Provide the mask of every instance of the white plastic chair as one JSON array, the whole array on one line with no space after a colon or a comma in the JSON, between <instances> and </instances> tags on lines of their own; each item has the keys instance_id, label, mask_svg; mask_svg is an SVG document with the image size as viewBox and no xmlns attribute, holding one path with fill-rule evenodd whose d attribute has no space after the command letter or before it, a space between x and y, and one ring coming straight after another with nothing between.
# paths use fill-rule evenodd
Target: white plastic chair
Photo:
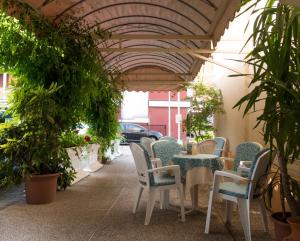
<instances>
[{"instance_id":1,"label":"white plastic chair","mask_svg":"<svg viewBox=\"0 0 300 241\"><path fill-rule=\"evenodd\" d=\"M197 148L197 153L200 154L213 154L216 146L216 142L215 141L211 139L206 139L208 140L204 140L198 143L197 142L196 150Z\"/></svg>"},{"instance_id":2,"label":"white plastic chair","mask_svg":"<svg viewBox=\"0 0 300 241\"><path fill-rule=\"evenodd\" d=\"M225 156L227 148L227 142L228 142L226 138L224 137L216 137L213 139L216 143L215 149L213 154L218 156L220 157Z\"/></svg>"},{"instance_id":3,"label":"white plastic chair","mask_svg":"<svg viewBox=\"0 0 300 241\"><path fill-rule=\"evenodd\" d=\"M262 198L262 188L266 181L270 163L273 158L270 157L270 149L264 149L258 153L256 158L252 166L248 177L243 177L232 171L216 171L214 174L214 180L212 189L210 193L205 229L205 233L209 233L211 214L213 199L219 197L226 200L226 222L230 224L232 215L233 203L237 203L239 211L241 222L245 236L246 241L251 241L250 216L250 202L258 199L263 221L264 229L267 233L268 229L267 215L264 202ZM232 181L221 182L223 177L230 178Z\"/></svg>"},{"instance_id":4,"label":"white plastic chair","mask_svg":"<svg viewBox=\"0 0 300 241\"><path fill-rule=\"evenodd\" d=\"M152 150L151 145L154 141L153 139L146 137L142 137L140 140L140 142L145 148L147 150L150 157L153 158L153 154Z\"/></svg>"},{"instance_id":5,"label":"white plastic chair","mask_svg":"<svg viewBox=\"0 0 300 241\"><path fill-rule=\"evenodd\" d=\"M147 204L146 215L144 225L149 225L155 202L155 197L156 191L160 191L169 190L173 188L177 189L180 198L181 210L181 219L183 223L185 220L184 200L183 191L183 186L181 182L180 169L178 165L174 165L161 167L157 168L152 168L152 164L148 154L146 150L142 146L135 143L131 143L130 146L134 159L138 176L139 181L139 185L137 197L133 209L133 213L135 213L138 207L142 193L144 189L148 192L148 199ZM174 172L174 176L171 176L166 173L167 170L171 170Z\"/></svg>"}]
</instances>

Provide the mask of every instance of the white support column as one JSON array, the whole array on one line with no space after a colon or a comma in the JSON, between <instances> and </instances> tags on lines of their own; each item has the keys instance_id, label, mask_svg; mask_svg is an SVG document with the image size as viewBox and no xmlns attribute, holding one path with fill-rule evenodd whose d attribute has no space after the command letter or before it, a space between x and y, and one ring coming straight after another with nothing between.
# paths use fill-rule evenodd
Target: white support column
<instances>
[{"instance_id":1,"label":"white support column","mask_svg":"<svg viewBox=\"0 0 300 241\"><path fill-rule=\"evenodd\" d=\"M177 114L179 118L180 115L180 92L177 92ZM179 123L177 125L178 131L178 143L182 142L181 141L181 134L180 136L181 132L181 120L177 122Z\"/></svg>"},{"instance_id":2,"label":"white support column","mask_svg":"<svg viewBox=\"0 0 300 241\"><path fill-rule=\"evenodd\" d=\"M2 88L3 86L2 91L2 98L6 100L6 93L7 79L7 73L4 73L3 76L3 84Z\"/></svg>"},{"instance_id":3,"label":"white support column","mask_svg":"<svg viewBox=\"0 0 300 241\"><path fill-rule=\"evenodd\" d=\"M168 136L171 136L171 93L172 92L168 91Z\"/></svg>"}]
</instances>

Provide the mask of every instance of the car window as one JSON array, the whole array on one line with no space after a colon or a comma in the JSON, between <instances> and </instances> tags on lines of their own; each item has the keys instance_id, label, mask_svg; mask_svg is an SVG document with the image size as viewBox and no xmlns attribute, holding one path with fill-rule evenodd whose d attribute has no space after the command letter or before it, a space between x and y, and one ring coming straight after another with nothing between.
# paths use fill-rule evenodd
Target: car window
<instances>
[{"instance_id":1,"label":"car window","mask_svg":"<svg viewBox=\"0 0 300 241\"><path fill-rule=\"evenodd\" d=\"M137 125L130 124L127 124L127 131L130 132L141 132L142 130L146 130L142 127Z\"/></svg>"}]
</instances>

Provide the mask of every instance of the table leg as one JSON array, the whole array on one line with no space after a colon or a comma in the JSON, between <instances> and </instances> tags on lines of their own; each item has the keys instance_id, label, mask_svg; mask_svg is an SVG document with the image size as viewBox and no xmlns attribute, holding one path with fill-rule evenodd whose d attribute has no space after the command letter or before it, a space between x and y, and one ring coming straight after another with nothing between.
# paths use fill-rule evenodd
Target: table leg
<instances>
[{"instance_id":1,"label":"table leg","mask_svg":"<svg viewBox=\"0 0 300 241\"><path fill-rule=\"evenodd\" d=\"M198 207L198 192L199 190L198 185L194 185L192 188L191 192L192 192L191 196L192 202L192 206L195 211Z\"/></svg>"}]
</instances>

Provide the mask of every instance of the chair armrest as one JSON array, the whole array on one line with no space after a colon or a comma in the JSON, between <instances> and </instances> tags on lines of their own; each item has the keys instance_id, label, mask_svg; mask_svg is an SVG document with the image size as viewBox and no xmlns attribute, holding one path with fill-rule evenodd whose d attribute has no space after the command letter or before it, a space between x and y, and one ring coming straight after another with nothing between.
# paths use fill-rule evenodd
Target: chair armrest
<instances>
[{"instance_id":1,"label":"chair armrest","mask_svg":"<svg viewBox=\"0 0 300 241\"><path fill-rule=\"evenodd\" d=\"M162 167L162 163L160 159L161 158L155 158L151 159L151 161L154 169L155 168Z\"/></svg>"},{"instance_id":2,"label":"chair armrest","mask_svg":"<svg viewBox=\"0 0 300 241\"><path fill-rule=\"evenodd\" d=\"M168 166L164 166L156 168L150 169L149 169L146 171L150 173L153 172L160 172L168 170L176 170L176 169L180 170L180 169L179 165L170 165Z\"/></svg>"},{"instance_id":3,"label":"chair armrest","mask_svg":"<svg viewBox=\"0 0 300 241\"><path fill-rule=\"evenodd\" d=\"M223 163L224 168L222 169L225 170L232 170L234 165L234 158L228 157L220 157L220 159Z\"/></svg>"},{"instance_id":4,"label":"chair armrest","mask_svg":"<svg viewBox=\"0 0 300 241\"><path fill-rule=\"evenodd\" d=\"M216 176L223 177L227 177L233 179L237 181L242 181L249 182L249 179L241 176L236 173L237 172L221 171L215 171L214 175Z\"/></svg>"},{"instance_id":5,"label":"chair armrest","mask_svg":"<svg viewBox=\"0 0 300 241\"><path fill-rule=\"evenodd\" d=\"M174 174L175 178L175 183L177 184L181 183L181 178L180 169L179 165L168 165L170 166L166 166L150 169L146 171L149 173L157 172L157 173L169 170L172 170Z\"/></svg>"},{"instance_id":6,"label":"chair armrest","mask_svg":"<svg viewBox=\"0 0 300 241\"><path fill-rule=\"evenodd\" d=\"M239 174L241 172L250 172L251 168L246 167L242 166L239 166L237 169L237 173Z\"/></svg>"},{"instance_id":7,"label":"chair armrest","mask_svg":"<svg viewBox=\"0 0 300 241\"><path fill-rule=\"evenodd\" d=\"M253 162L251 161L240 161L240 165L241 165L247 168L250 168Z\"/></svg>"},{"instance_id":8,"label":"chair armrest","mask_svg":"<svg viewBox=\"0 0 300 241\"><path fill-rule=\"evenodd\" d=\"M234 158L228 157L220 157L221 160L225 161L229 161L234 162Z\"/></svg>"}]
</instances>

